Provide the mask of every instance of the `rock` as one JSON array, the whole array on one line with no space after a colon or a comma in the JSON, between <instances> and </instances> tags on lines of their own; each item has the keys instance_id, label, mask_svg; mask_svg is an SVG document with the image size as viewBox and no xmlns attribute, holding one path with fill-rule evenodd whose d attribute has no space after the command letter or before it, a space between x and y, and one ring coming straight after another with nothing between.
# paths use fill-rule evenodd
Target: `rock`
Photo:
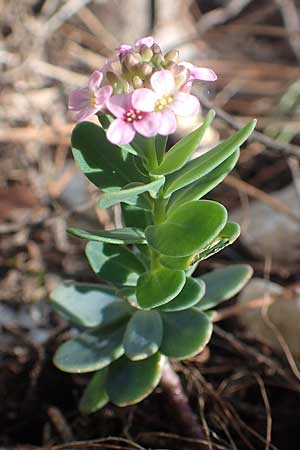
<instances>
[{"instance_id":1,"label":"rock","mask_svg":"<svg viewBox=\"0 0 300 450\"><path fill-rule=\"evenodd\" d=\"M266 317L262 312L262 308L249 309L245 309L240 316L241 323L254 335L259 339L266 342L275 350L284 353L282 348L276 336L279 333L284 339L296 361L300 363L300 329L299 325L300 321L300 295L295 294L288 297L286 290L281 286L275 283L265 280L257 278L253 278L244 289L240 295L238 300L240 304L246 304L250 301L256 299L262 299L266 295L274 296L274 301L268 307Z\"/></svg>"},{"instance_id":2,"label":"rock","mask_svg":"<svg viewBox=\"0 0 300 450\"><path fill-rule=\"evenodd\" d=\"M299 224L298 224L285 215L258 201L255 201L250 204L249 210L246 211L240 210L234 212L230 215L230 219L241 224L242 230L240 241L249 249L251 253L260 258L271 257L274 263L286 263L290 264L295 262L300 261L300 208L299 201L294 186L291 185L283 189L272 194L272 197L276 198L289 207L293 212L299 216Z\"/></svg>"}]
</instances>

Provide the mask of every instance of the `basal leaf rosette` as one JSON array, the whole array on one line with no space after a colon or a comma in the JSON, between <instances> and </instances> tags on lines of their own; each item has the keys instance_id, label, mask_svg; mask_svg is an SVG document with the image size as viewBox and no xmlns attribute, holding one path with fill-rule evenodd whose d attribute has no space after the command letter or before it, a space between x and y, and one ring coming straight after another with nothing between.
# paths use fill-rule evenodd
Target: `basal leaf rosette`
<instances>
[{"instance_id":1,"label":"basal leaf rosette","mask_svg":"<svg viewBox=\"0 0 300 450\"><path fill-rule=\"evenodd\" d=\"M251 121L238 131L203 155L193 157L214 117L214 112L210 110L199 127L168 148L167 137L176 131L178 117L196 115L200 108L199 100L192 92L193 83L200 80L210 82L216 80L216 74L210 69L196 67L190 63L180 61L178 50L172 50L165 54L151 36L137 41L134 46L124 44L117 48L115 56L90 76L86 86L70 93L69 106L79 123L74 128L71 140L73 156L80 170L100 191L99 208L109 208L120 204L121 220L115 229L89 229L69 228L69 235L86 241L85 254L95 277L95 283L67 282L55 289L51 296L53 307L72 327L72 337L58 348L54 357L54 363L59 369L69 373L91 374L91 378L82 396L79 407L83 414L97 411L109 401L119 406L135 404L148 396L159 383L167 358L179 360L189 358L202 351L209 341L213 330L212 308L235 295L250 278L252 271L248 265L236 265L215 270L199 277L192 277L196 264L220 251L237 239L240 232L240 225L229 221L225 207L221 203L202 198L219 184L235 166L242 146L253 130L256 121ZM94 116L99 120L98 124L87 121Z\"/></svg>"}]
</instances>

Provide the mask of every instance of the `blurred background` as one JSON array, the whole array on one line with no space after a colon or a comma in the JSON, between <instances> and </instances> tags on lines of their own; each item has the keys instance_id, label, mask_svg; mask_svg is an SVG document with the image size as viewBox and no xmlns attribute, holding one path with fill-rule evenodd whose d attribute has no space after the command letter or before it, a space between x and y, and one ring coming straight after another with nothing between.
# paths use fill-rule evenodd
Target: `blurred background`
<instances>
[{"instance_id":1,"label":"blurred background","mask_svg":"<svg viewBox=\"0 0 300 450\"><path fill-rule=\"evenodd\" d=\"M72 159L69 144L74 121L66 106L69 91L85 85L91 72L102 67L120 43L131 44L143 36L153 35L165 51L175 48L180 50L181 60L188 60L199 66L212 68L218 75L217 83L200 83L194 93L200 97L203 115L212 106L217 112L217 116L198 152L204 152L254 117L258 119L257 131L244 147L237 169L209 197L222 202L242 227L242 236L234 246L202 263L197 274L228 264L243 262L251 264L255 271L255 277L238 299L232 301L217 312L215 335L208 349L192 361L176 364L193 407L206 431L209 449L270 449L299 450L300 390L298 363L300 359L300 138L300 1L293 0L0 0L0 337L0 447L22 449L40 447L60 449L63 443L115 436L115 443L97 443L95 448L136 448L134 442L149 448L162 447L186 449L201 448L175 423L159 389L140 405L122 410L110 406L90 417L80 417L76 406L87 378L62 374L50 363L54 350L68 332L66 325L49 307L49 292L62 280L95 281L83 254L83 243L66 235L67 226L114 228L117 211L100 210L97 206L98 193L78 171ZM184 132L197 126L203 120L201 115L191 123L181 122L173 142ZM90 448L86 442L75 448ZM123 444L120 437L129 439Z\"/></svg>"}]
</instances>

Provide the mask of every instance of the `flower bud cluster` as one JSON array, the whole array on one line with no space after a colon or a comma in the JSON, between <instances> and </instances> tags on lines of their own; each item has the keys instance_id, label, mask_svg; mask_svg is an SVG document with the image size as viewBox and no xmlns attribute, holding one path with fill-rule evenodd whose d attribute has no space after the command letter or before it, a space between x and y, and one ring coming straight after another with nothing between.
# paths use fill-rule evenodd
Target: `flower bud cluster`
<instances>
[{"instance_id":1,"label":"flower bud cluster","mask_svg":"<svg viewBox=\"0 0 300 450\"><path fill-rule=\"evenodd\" d=\"M211 69L194 67L191 63L179 62L179 50L172 50L164 54L156 41L150 36L137 41L134 47L124 44L117 48L115 57L107 61L103 68L94 72L91 76L87 88L78 89L71 93L69 100L69 109L77 111L76 119L80 121L85 120L95 114L111 114L115 119L107 129L107 138L116 145L128 144L134 137L136 132L146 137L151 137L157 134L166 135L173 133L176 128L176 115L188 116L196 114L199 110L199 102L197 98L189 93L194 80L216 81L216 75Z\"/></svg>"}]
</instances>

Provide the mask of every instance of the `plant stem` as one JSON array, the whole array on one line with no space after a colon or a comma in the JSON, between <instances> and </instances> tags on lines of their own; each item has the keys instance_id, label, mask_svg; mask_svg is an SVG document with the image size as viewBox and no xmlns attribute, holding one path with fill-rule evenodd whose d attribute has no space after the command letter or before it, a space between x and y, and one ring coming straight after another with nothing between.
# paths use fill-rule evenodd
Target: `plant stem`
<instances>
[{"instance_id":1,"label":"plant stem","mask_svg":"<svg viewBox=\"0 0 300 450\"><path fill-rule=\"evenodd\" d=\"M167 397L171 411L175 414L178 423L185 431L185 435L207 441L205 434L196 416L192 410L187 397L185 393L179 377L167 361L165 364L161 380L161 385ZM209 449L207 445L203 444L202 449Z\"/></svg>"},{"instance_id":2,"label":"plant stem","mask_svg":"<svg viewBox=\"0 0 300 450\"><path fill-rule=\"evenodd\" d=\"M145 140L147 148L146 149L147 164L147 168L150 172L156 168L157 168L158 164L156 151L155 138L150 138Z\"/></svg>"}]
</instances>

